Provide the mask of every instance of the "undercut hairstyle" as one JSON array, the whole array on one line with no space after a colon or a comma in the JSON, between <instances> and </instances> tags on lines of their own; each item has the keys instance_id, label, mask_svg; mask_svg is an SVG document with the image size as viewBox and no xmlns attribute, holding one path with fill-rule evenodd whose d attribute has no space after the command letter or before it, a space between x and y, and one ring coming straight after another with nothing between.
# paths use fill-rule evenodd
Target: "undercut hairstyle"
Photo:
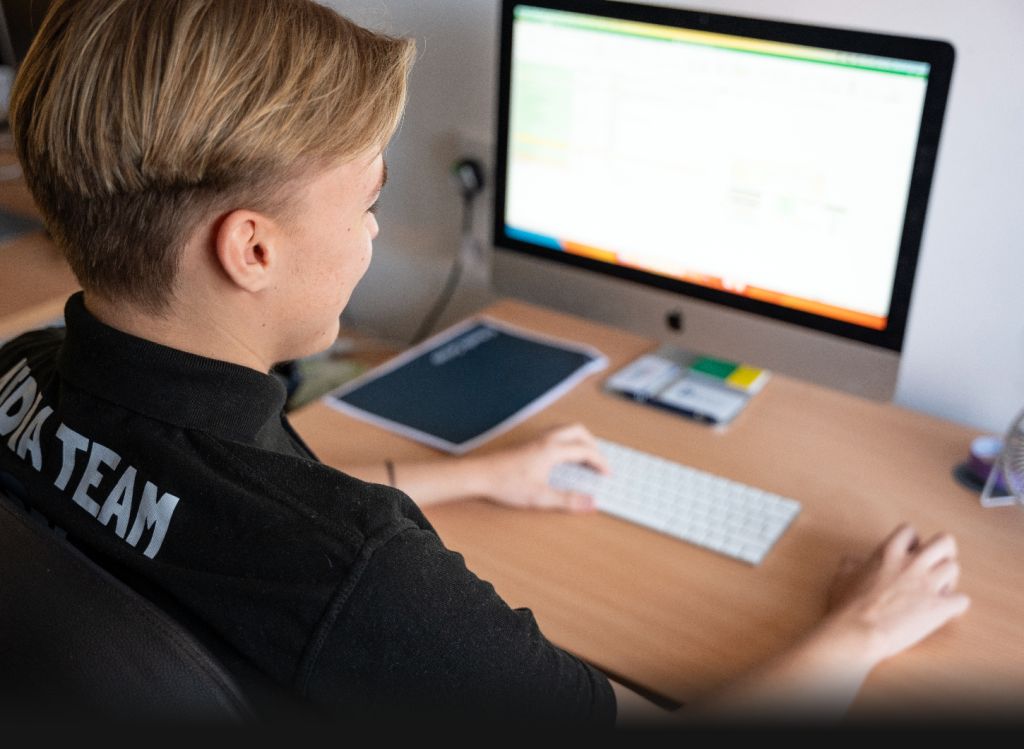
<instances>
[{"instance_id":1,"label":"undercut hairstyle","mask_svg":"<svg viewBox=\"0 0 1024 749\"><path fill-rule=\"evenodd\" d=\"M415 54L414 42L368 31L312 0L55 0L17 75L11 94L10 122L16 150L29 187L51 235L84 288L114 302L128 302L156 315L166 312L174 298L176 275L183 249L205 219L242 207L275 216L288 209L287 182L354 159L386 144L398 123L405 101L407 75Z\"/></svg>"}]
</instances>

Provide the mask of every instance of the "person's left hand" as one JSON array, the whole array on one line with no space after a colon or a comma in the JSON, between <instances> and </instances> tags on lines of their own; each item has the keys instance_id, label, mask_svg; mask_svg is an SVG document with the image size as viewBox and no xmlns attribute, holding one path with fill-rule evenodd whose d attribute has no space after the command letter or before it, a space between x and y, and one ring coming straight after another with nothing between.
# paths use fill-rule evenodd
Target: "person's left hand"
<instances>
[{"instance_id":1,"label":"person's left hand","mask_svg":"<svg viewBox=\"0 0 1024 749\"><path fill-rule=\"evenodd\" d=\"M474 467L484 479L488 498L505 505L522 508L557 509L578 512L592 511L595 507L593 497L584 494L559 490L547 485L553 467L562 463L582 463L603 474L610 474L609 466L599 449L595 438L581 423L554 429L537 438L516 447L477 458L465 459L474 461Z\"/></svg>"}]
</instances>

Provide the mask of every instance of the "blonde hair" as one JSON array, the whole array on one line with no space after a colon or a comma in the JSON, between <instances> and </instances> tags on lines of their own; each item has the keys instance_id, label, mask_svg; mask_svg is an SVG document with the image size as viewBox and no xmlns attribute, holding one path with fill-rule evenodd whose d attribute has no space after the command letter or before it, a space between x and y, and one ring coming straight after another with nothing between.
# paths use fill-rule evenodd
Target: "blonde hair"
<instances>
[{"instance_id":1,"label":"blonde hair","mask_svg":"<svg viewBox=\"0 0 1024 749\"><path fill-rule=\"evenodd\" d=\"M311 0L56 0L19 71L11 92L10 119L15 147L29 187L51 233L83 287L112 300L125 300L159 314L171 301L181 251L205 216L238 208L275 212L288 203L281 187L304 171L346 161L375 148L382 148L394 131L404 106L407 74L416 49L412 41L372 33Z\"/></svg>"}]
</instances>

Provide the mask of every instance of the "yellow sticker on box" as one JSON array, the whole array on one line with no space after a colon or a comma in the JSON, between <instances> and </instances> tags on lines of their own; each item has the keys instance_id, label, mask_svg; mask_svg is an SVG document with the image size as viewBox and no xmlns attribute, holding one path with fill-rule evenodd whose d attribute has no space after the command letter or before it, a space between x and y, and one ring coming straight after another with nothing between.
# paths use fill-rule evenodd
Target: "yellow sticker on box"
<instances>
[{"instance_id":1,"label":"yellow sticker on box","mask_svg":"<svg viewBox=\"0 0 1024 749\"><path fill-rule=\"evenodd\" d=\"M740 365L726 378L726 382L735 387L746 390L754 384L765 370L744 365Z\"/></svg>"}]
</instances>

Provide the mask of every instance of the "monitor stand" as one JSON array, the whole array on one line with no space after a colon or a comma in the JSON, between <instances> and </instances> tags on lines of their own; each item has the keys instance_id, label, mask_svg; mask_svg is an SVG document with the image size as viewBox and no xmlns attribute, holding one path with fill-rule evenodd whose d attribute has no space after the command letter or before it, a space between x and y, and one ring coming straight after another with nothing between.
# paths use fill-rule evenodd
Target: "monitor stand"
<instances>
[{"instance_id":1,"label":"monitor stand","mask_svg":"<svg viewBox=\"0 0 1024 749\"><path fill-rule=\"evenodd\" d=\"M896 352L769 319L538 258L494 248L492 284L495 292L608 324L695 351L772 370L782 374L876 400L889 401L894 395L900 357ZM681 330L675 330L671 323L678 318Z\"/></svg>"}]
</instances>

